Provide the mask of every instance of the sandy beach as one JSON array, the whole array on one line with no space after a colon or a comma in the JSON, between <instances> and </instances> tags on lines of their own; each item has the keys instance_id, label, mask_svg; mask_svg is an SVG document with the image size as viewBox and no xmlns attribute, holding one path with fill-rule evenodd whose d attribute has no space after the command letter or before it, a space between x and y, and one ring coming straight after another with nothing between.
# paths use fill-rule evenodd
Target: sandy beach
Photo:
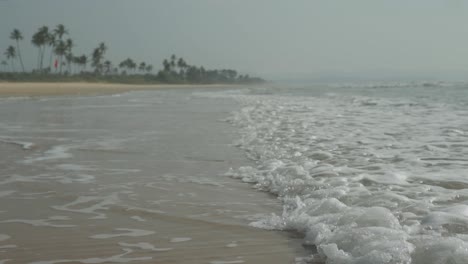
<instances>
[{"instance_id":1,"label":"sandy beach","mask_svg":"<svg viewBox=\"0 0 468 264\"><path fill-rule=\"evenodd\" d=\"M188 85L182 84L178 85L162 84L153 84L149 85L145 84L127 84L105 83L72 82L59 82L55 83L41 82L0 82L0 97L46 96L69 95L85 95L108 94L120 93L129 91L148 90L174 88L207 87L220 88L233 87L234 85L217 84L209 85Z\"/></svg>"}]
</instances>

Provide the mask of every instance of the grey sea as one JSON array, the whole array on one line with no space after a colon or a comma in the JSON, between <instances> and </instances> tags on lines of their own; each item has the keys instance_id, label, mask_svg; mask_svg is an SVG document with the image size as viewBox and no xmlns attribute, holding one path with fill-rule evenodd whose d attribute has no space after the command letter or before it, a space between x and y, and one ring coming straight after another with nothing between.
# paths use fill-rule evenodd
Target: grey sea
<instances>
[{"instance_id":1,"label":"grey sea","mask_svg":"<svg viewBox=\"0 0 468 264\"><path fill-rule=\"evenodd\" d=\"M335 264L426 263L468 263L468 85L464 83L420 82L382 82L359 84L278 84L255 87L165 89L100 96L73 96L0 99L0 263L208 263L217 264L240 263L331 263Z\"/></svg>"}]
</instances>

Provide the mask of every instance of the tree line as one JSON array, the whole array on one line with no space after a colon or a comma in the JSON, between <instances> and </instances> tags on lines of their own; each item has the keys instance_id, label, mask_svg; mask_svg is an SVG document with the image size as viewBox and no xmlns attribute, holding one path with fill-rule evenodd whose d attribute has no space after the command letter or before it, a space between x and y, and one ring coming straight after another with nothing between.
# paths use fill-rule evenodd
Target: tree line
<instances>
[{"instance_id":1,"label":"tree line","mask_svg":"<svg viewBox=\"0 0 468 264\"><path fill-rule=\"evenodd\" d=\"M37 80L45 80L59 76L62 81L72 76L85 78L91 77L103 80L113 80L129 82L136 79L143 82L168 83L252 83L263 82L264 80L246 75L240 75L233 69L209 70L201 66L190 65L183 58L173 55L162 62L162 69L154 73L152 64L144 62L137 62L129 57L116 65L105 57L108 47L103 41L89 54L75 54L73 48L75 47L74 42L65 26L60 24L52 29L46 26L41 27L31 36L31 43L37 50L36 65L34 69L28 72L25 68L20 47L20 43L25 39L19 29L13 29L9 37L14 43L6 48L4 55L6 59L0 62L4 74L0 74L0 78L17 80L23 77L29 80L34 80L34 76L41 77Z\"/></svg>"}]
</instances>

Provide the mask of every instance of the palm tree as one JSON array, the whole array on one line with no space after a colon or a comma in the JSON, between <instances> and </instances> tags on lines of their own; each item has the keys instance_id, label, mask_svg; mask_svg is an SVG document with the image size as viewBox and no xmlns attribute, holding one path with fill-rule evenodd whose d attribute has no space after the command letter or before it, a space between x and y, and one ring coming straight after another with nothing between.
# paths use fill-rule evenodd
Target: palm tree
<instances>
[{"instance_id":1,"label":"palm tree","mask_svg":"<svg viewBox=\"0 0 468 264\"><path fill-rule=\"evenodd\" d=\"M55 30L54 31L55 36L57 36L59 40L62 40L62 37L66 34L68 34L68 32L63 24L58 24L60 25L57 25Z\"/></svg>"},{"instance_id":2,"label":"palm tree","mask_svg":"<svg viewBox=\"0 0 468 264\"><path fill-rule=\"evenodd\" d=\"M167 59L164 59L163 63L164 71L169 72L170 72L171 68L171 65Z\"/></svg>"},{"instance_id":3,"label":"palm tree","mask_svg":"<svg viewBox=\"0 0 468 264\"><path fill-rule=\"evenodd\" d=\"M13 72L15 72L15 69L14 60L16 57L16 51L14 47L10 45L4 53L5 56L10 60L10 64Z\"/></svg>"},{"instance_id":4,"label":"palm tree","mask_svg":"<svg viewBox=\"0 0 468 264\"><path fill-rule=\"evenodd\" d=\"M74 57L72 53L67 52L65 55L65 59L67 68L66 72L69 74L71 74L71 69L72 71L71 65L73 62Z\"/></svg>"},{"instance_id":5,"label":"palm tree","mask_svg":"<svg viewBox=\"0 0 468 264\"><path fill-rule=\"evenodd\" d=\"M153 66L151 65L147 65L145 70L146 70L149 75L152 71L153 69Z\"/></svg>"},{"instance_id":6,"label":"palm tree","mask_svg":"<svg viewBox=\"0 0 468 264\"><path fill-rule=\"evenodd\" d=\"M102 42L97 46L99 47L95 48L92 54L92 66L95 67L95 72L100 74L102 71L103 65L101 61L103 60L105 52L107 51L107 47L104 42Z\"/></svg>"},{"instance_id":7,"label":"palm tree","mask_svg":"<svg viewBox=\"0 0 468 264\"><path fill-rule=\"evenodd\" d=\"M67 70L70 74L71 72L71 63L73 62L73 58L72 49L74 45L73 42L73 40L69 38L70 39L67 39L65 43L66 45L66 52L65 57L67 64Z\"/></svg>"},{"instance_id":8,"label":"palm tree","mask_svg":"<svg viewBox=\"0 0 468 264\"><path fill-rule=\"evenodd\" d=\"M7 61L3 60L2 60L0 64L3 66L3 72L6 72L6 69L8 65Z\"/></svg>"},{"instance_id":9,"label":"palm tree","mask_svg":"<svg viewBox=\"0 0 468 264\"><path fill-rule=\"evenodd\" d=\"M144 72L146 68L146 63L145 62L141 62L139 65L138 69L140 72Z\"/></svg>"},{"instance_id":10,"label":"palm tree","mask_svg":"<svg viewBox=\"0 0 468 264\"><path fill-rule=\"evenodd\" d=\"M112 69L112 65L111 61L107 60L104 62L104 66L105 72L106 74L110 74Z\"/></svg>"},{"instance_id":11,"label":"palm tree","mask_svg":"<svg viewBox=\"0 0 468 264\"><path fill-rule=\"evenodd\" d=\"M16 41L16 45L18 56L22 69L23 72L25 72L25 70L21 54L19 45L19 41L23 39L22 33L17 29L15 29L11 32L10 36L10 40L11 39Z\"/></svg>"},{"instance_id":12,"label":"palm tree","mask_svg":"<svg viewBox=\"0 0 468 264\"><path fill-rule=\"evenodd\" d=\"M56 43L56 39L55 34L51 33L49 33L47 37L47 41L46 41L48 45L51 49L50 51L49 64L49 68L52 69L52 65L54 50Z\"/></svg>"},{"instance_id":13,"label":"palm tree","mask_svg":"<svg viewBox=\"0 0 468 264\"><path fill-rule=\"evenodd\" d=\"M177 61L177 65L179 69L179 74L182 78L186 78L184 77L185 75L185 70L188 65L187 64L183 58L179 58L178 63Z\"/></svg>"},{"instance_id":14,"label":"palm tree","mask_svg":"<svg viewBox=\"0 0 468 264\"><path fill-rule=\"evenodd\" d=\"M175 68L176 64L176 55L172 54L174 55L171 55L170 62L171 70L173 70Z\"/></svg>"},{"instance_id":15,"label":"palm tree","mask_svg":"<svg viewBox=\"0 0 468 264\"><path fill-rule=\"evenodd\" d=\"M76 57L75 63L79 65L80 67L81 65L81 71L84 72L86 67L87 61L87 56L85 55L81 55L83 56Z\"/></svg>"},{"instance_id":16,"label":"palm tree","mask_svg":"<svg viewBox=\"0 0 468 264\"><path fill-rule=\"evenodd\" d=\"M61 40L59 40L57 44L55 46L54 51L57 56L59 56L59 67L60 65L59 71L61 75L62 72L63 60L63 56L66 54L67 50L67 46L65 42Z\"/></svg>"},{"instance_id":17,"label":"palm tree","mask_svg":"<svg viewBox=\"0 0 468 264\"><path fill-rule=\"evenodd\" d=\"M48 27L46 26L42 26L33 36L31 41L33 45L37 47L38 49L38 62L37 60L39 70L41 71L43 67L43 60L45 48L46 43L47 45L49 34Z\"/></svg>"}]
</instances>

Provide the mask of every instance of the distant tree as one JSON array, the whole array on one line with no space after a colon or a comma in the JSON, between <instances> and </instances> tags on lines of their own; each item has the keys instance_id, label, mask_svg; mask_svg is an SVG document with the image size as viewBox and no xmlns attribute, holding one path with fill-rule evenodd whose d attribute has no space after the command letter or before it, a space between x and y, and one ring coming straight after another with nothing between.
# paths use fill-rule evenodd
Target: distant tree
<instances>
[{"instance_id":1,"label":"distant tree","mask_svg":"<svg viewBox=\"0 0 468 264\"><path fill-rule=\"evenodd\" d=\"M59 58L59 73L62 74L62 66L64 65L63 58L65 54L66 56L67 51L67 47L66 43L62 40L59 40L55 46L54 51L54 52Z\"/></svg>"},{"instance_id":2,"label":"distant tree","mask_svg":"<svg viewBox=\"0 0 468 264\"><path fill-rule=\"evenodd\" d=\"M106 60L103 65L104 66L104 70L105 74L109 75L110 74L112 73L112 65L111 61L107 60Z\"/></svg>"},{"instance_id":3,"label":"distant tree","mask_svg":"<svg viewBox=\"0 0 468 264\"><path fill-rule=\"evenodd\" d=\"M43 59L44 55L45 47L48 41L49 31L48 33L48 28L47 26L43 26L38 29L38 30L33 36L31 41L33 45L37 47L38 49L37 67L39 71L42 71L43 65Z\"/></svg>"},{"instance_id":4,"label":"distant tree","mask_svg":"<svg viewBox=\"0 0 468 264\"><path fill-rule=\"evenodd\" d=\"M101 74L103 70L104 64L103 66L102 60L104 59L104 55L107 50L107 47L104 42L102 42L97 46L99 47L95 48L92 54L92 65L95 69L95 72L99 74Z\"/></svg>"},{"instance_id":5,"label":"distant tree","mask_svg":"<svg viewBox=\"0 0 468 264\"><path fill-rule=\"evenodd\" d=\"M146 63L145 62L141 62L138 67L138 69L139 71L144 73L146 69Z\"/></svg>"},{"instance_id":6,"label":"distant tree","mask_svg":"<svg viewBox=\"0 0 468 264\"><path fill-rule=\"evenodd\" d=\"M50 70L52 68L53 58L54 50L56 43L56 37L54 33L50 32L47 36L46 40L48 47L49 45L50 51L49 62L49 66Z\"/></svg>"},{"instance_id":7,"label":"distant tree","mask_svg":"<svg viewBox=\"0 0 468 264\"><path fill-rule=\"evenodd\" d=\"M66 52L65 57L67 64L67 70L70 74L71 72L71 68L73 61L73 54L72 50L74 46L73 40L69 38L65 41L66 48Z\"/></svg>"},{"instance_id":8,"label":"distant tree","mask_svg":"<svg viewBox=\"0 0 468 264\"><path fill-rule=\"evenodd\" d=\"M171 66L170 62L166 59L164 59L163 63L163 67L164 71L169 72L171 71Z\"/></svg>"},{"instance_id":9,"label":"distant tree","mask_svg":"<svg viewBox=\"0 0 468 264\"><path fill-rule=\"evenodd\" d=\"M17 52L21 67L22 67L22 71L25 72L25 70L21 54L19 45L19 41L24 39L23 38L22 34L18 29L14 29L11 33L10 35L10 39L15 40L16 44L16 48Z\"/></svg>"},{"instance_id":10,"label":"distant tree","mask_svg":"<svg viewBox=\"0 0 468 264\"><path fill-rule=\"evenodd\" d=\"M10 62L11 68L13 72L15 72L15 68L14 61L16 57L16 51L14 47L13 46L9 46L5 52L4 53L4 54Z\"/></svg>"},{"instance_id":11,"label":"distant tree","mask_svg":"<svg viewBox=\"0 0 468 264\"><path fill-rule=\"evenodd\" d=\"M68 30L66 30L65 26L62 24L58 24L55 29L54 31L54 35L59 38L58 39L58 40L62 40L63 36L67 34L68 34Z\"/></svg>"},{"instance_id":12,"label":"distant tree","mask_svg":"<svg viewBox=\"0 0 468 264\"><path fill-rule=\"evenodd\" d=\"M129 71L132 71L136 69L137 65L131 58L127 58L118 65L126 74L127 70Z\"/></svg>"},{"instance_id":13,"label":"distant tree","mask_svg":"<svg viewBox=\"0 0 468 264\"><path fill-rule=\"evenodd\" d=\"M128 64L129 69L133 71L135 74L135 71L137 67L137 63L130 59L129 62L129 66Z\"/></svg>"},{"instance_id":14,"label":"distant tree","mask_svg":"<svg viewBox=\"0 0 468 264\"><path fill-rule=\"evenodd\" d=\"M85 55L81 55L83 56L78 57L78 63L81 67L81 71L84 72L86 69L87 64L88 60L87 56Z\"/></svg>"},{"instance_id":15,"label":"distant tree","mask_svg":"<svg viewBox=\"0 0 468 264\"><path fill-rule=\"evenodd\" d=\"M65 58L67 69L68 74L71 74L72 72L72 67L71 67L74 60L74 57L72 53L67 52L66 51Z\"/></svg>"},{"instance_id":16,"label":"distant tree","mask_svg":"<svg viewBox=\"0 0 468 264\"><path fill-rule=\"evenodd\" d=\"M177 55L172 54L174 55L171 55L170 59L170 63L171 71L175 70L177 57L175 56Z\"/></svg>"},{"instance_id":17,"label":"distant tree","mask_svg":"<svg viewBox=\"0 0 468 264\"><path fill-rule=\"evenodd\" d=\"M8 65L7 61L3 60L2 60L0 64L3 66L3 72L4 72L8 71L6 69Z\"/></svg>"},{"instance_id":18,"label":"distant tree","mask_svg":"<svg viewBox=\"0 0 468 264\"><path fill-rule=\"evenodd\" d=\"M179 58L179 60L177 62L177 67L179 68L179 72L180 78L185 79L185 71L187 66L188 66L184 59L183 58Z\"/></svg>"},{"instance_id":19,"label":"distant tree","mask_svg":"<svg viewBox=\"0 0 468 264\"><path fill-rule=\"evenodd\" d=\"M153 69L153 65L147 65L145 69L148 74L150 74L151 73Z\"/></svg>"},{"instance_id":20,"label":"distant tree","mask_svg":"<svg viewBox=\"0 0 468 264\"><path fill-rule=\"evenodd\" d=\"M63 42L63 36L68 34L68 31L63 24L58 24L54 30L54 37L56 40L54 50L55 53L59 58L60 73L62 73L63 60L63 56L65 56L67 52L67 46L65 42ZM58 53L56 52L59 51Z\"/></svg>"}]
</instances>

